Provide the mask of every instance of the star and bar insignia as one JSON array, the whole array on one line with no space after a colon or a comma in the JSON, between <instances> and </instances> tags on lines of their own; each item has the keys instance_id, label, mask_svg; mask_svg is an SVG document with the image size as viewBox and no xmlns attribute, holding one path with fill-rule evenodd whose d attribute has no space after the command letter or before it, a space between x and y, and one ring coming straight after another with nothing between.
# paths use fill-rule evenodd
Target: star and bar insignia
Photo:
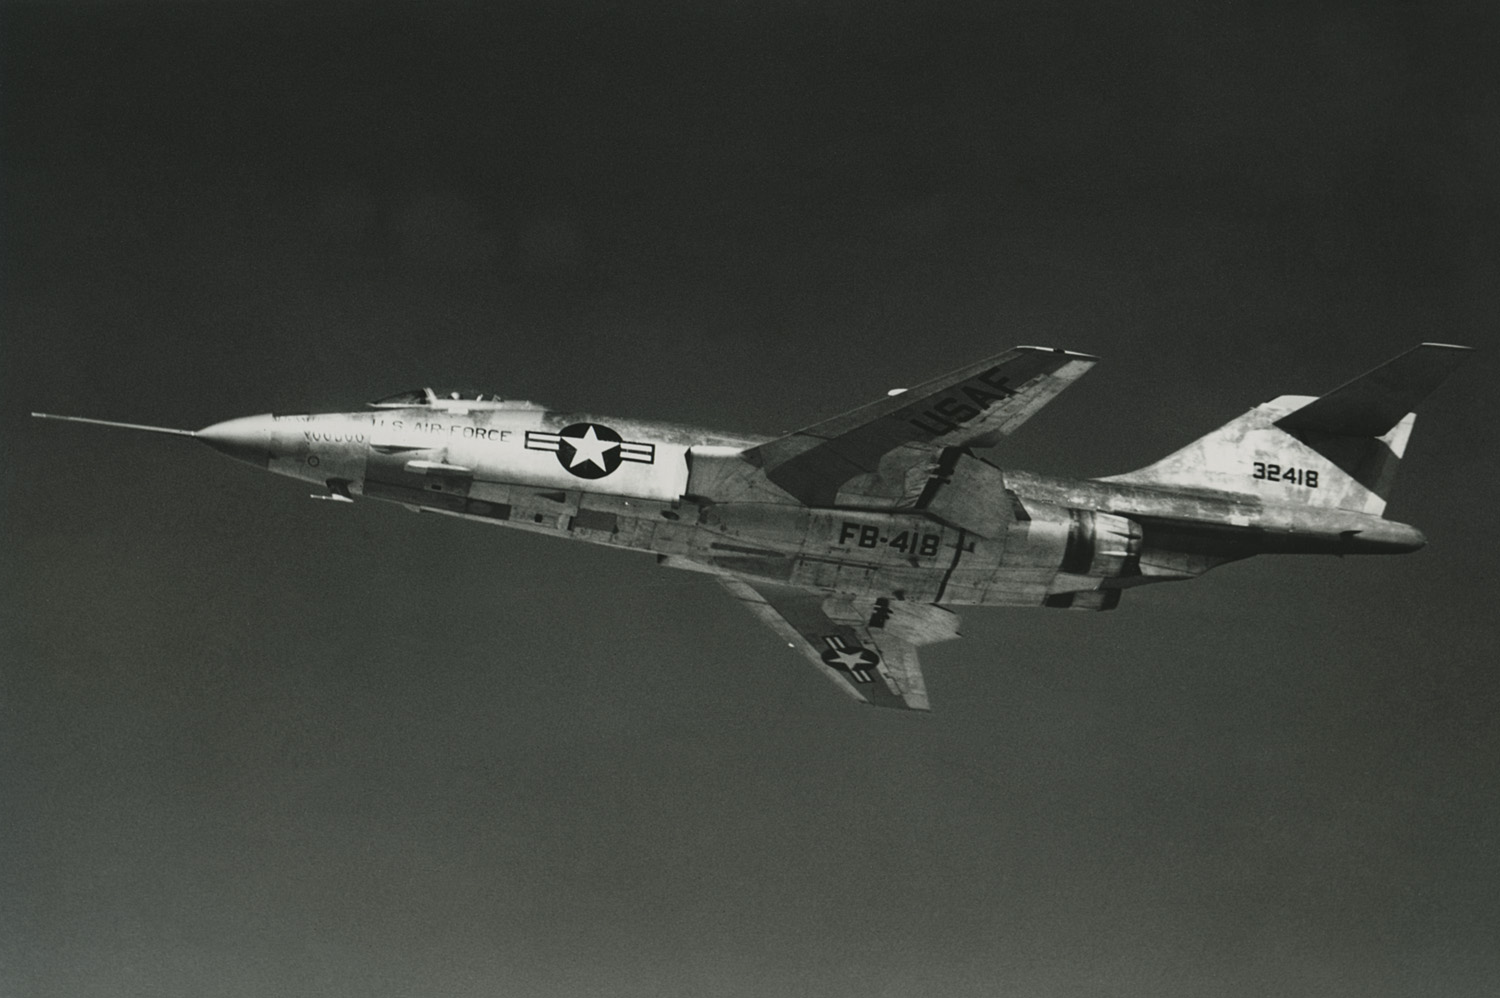
<instances>
[{"instance_id":1,"label":"star and bar insignia","mask_svg":"<svg viewBox=\"0 0 1500 998\"><path fill-rule=\"evenodd\" d=\"M575 476L588 479L599 479L612 473L624 462L654 464L655 444L626 441L611 427L593 423L575 423L556 433L541 431L526 431L525 448L556 453L561 466Z\"/></svg>"},{"instance_id":2,"label":"star and bar insignia","mask_svg":"<svg viewBox=\"0 0 1500 998\"><path fill-rule=\"evenodd\" d=\"M861 683L873 683L876 677L875 671L881 662L879 654L873 650L835 635L823 638L829 647L821 653L822 662L837 670L846 673L855 681Z\"/></svg>"}]
</instances>

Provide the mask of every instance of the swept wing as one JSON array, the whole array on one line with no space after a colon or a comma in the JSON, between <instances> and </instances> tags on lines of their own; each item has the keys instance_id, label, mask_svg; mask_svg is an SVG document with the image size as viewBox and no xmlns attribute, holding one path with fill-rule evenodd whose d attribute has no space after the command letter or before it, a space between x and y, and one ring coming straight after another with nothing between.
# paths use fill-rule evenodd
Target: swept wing
<instances>
[{"instance_id":1,"label":"swept wing","mask_svg":"<svg viewBox=\"0 0 1500 998\"><path fill-rule=\"evenodd\" d=\"M1096 363L1096 357L1058 349L1022 346L746 451L743 456L775 484L807 506L832 506L854 478L869 476L853 490L865 498L883 497L899 502L908 496L913 469L928 469L943 448L988 446L1015 429Z\"/></svg>"},{"instance_id":2,"label":"swept wing","mask_svg":"<svg viewBox=\"0 0 1500 998\"><path fill-rule=\"evenodd\" d=\"M959 637L959 616L939 606L886 599L860 599L828 594L792 586L719 577L720 584L798 650L849 696L875 706L925 711L930 707L917 653L920 646Z\"/></svg>"}]
</instances>

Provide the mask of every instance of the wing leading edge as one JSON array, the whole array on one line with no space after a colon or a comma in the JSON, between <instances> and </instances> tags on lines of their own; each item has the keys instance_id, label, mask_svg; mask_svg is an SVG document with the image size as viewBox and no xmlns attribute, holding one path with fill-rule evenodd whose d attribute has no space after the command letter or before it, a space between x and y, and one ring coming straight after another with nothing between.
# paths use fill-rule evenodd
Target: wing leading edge
<instances>
[{"instance_id":1,"label":"wing leading edge","mask_svg":"<svg viewBox=\"0 0 1500 998\"><path fill-rule=\"evenodd\" d=\"M772 583L751 583L720 576L720 584L808 659L850 697L875 706L924 711L930 707L918 656L919 646L959 637L959 617L942 607L884 599L857 599Z\"/></svg>"},{"instance_id":2,"label":"wing leading edge","mask_svg":"<svg viewBox=\"0 0 1500 998\"><path fill-rule=\"evenodd\" d=\"M760 467L766 477L807 506L833 506L843 485L860 475L896 475L947 447L989 446L1010 433L1092 367L1098 358L1061 349L1021 346L746 451L743 458ZM899 452L903 455L883 469L889 455Z\"/></svg>"}]
</instances>

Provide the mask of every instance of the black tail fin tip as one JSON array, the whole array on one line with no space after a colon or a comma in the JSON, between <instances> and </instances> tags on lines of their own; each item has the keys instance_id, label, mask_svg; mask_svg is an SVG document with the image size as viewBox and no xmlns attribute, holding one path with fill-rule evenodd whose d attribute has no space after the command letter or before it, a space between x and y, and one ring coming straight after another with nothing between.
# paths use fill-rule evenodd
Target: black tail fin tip
<instances>
[{"instance_id":1,"label":"black tail fin tip","mask_svg":"<svg viewBox=\"0 0 1500 998\"><path fill-rule=\"evenodd\" d=\"M1469 354L1471 348L1426 342L1319 398L1302 395L1280 395L1151 465L1100 480L1158 487L1201 489L1247 496L1270 502L1346 510L1381 517L1415 420L1414 408Z\"/></svg>"},{"instance_id":2,"label":"black tail fin tip","mask_svg":"<svg viewBox=\"0 0 1500 998\"><path fill-rule=\"evenodd\" d=\"M1292 434L1309 431L1344 437L1381 437L1387 433L1441 383L1473 351L1470 347L1437 343L1423 343L1280 419L1275 424Z\"/></svg>"}]
</instances>

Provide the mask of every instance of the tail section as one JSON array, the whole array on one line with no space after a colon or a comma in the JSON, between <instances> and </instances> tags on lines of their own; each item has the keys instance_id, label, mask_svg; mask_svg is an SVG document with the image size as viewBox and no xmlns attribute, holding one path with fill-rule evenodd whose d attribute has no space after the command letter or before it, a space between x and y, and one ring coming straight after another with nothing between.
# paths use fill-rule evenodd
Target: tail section
<instances>
[{"instance_id":1,"label":"tail section","mask_svg":"<svg viewBox=\"0 0 1500 998\"><path fill-rule=\"evenodd\" d=\"M1426 342L1322 397L1284 395L1258 407L1150 466L1101 480L1126 484L1205 490L1257 497L1261 501L1345 510L1377 516L1382 515L1416 418L1412 409L1447 377L1471 348Z\"/></svg>"}]
</instances>

